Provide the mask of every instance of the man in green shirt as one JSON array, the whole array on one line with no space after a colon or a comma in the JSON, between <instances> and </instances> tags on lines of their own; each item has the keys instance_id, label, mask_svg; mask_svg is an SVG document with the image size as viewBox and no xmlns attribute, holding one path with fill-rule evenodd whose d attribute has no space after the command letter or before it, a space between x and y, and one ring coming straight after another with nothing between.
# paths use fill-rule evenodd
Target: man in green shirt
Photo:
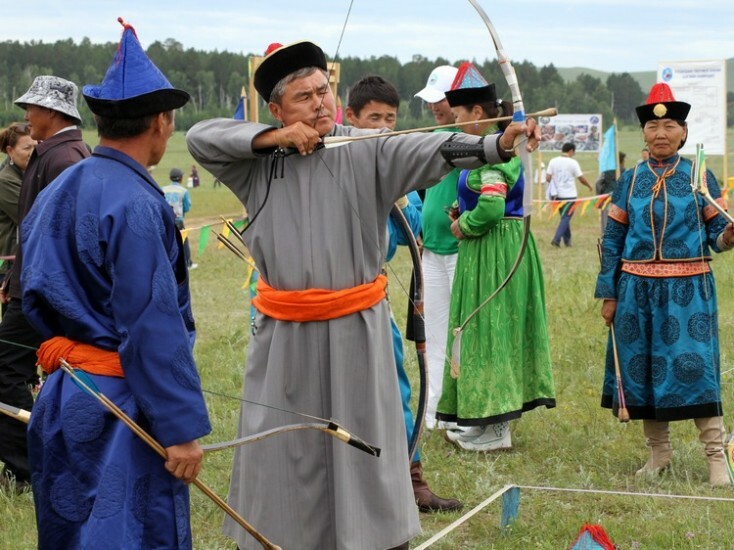
<instances>
[{"instance_id":1,"label":"man in green shirt","mask_svg":"<svg viewBox=\"0 0 734 550\"><path fill-rule=\"evenodd\" d=\"M450 230L451 221L447 212L457 198L457 184L459 171L455 169L438 184L425 191L422 228L423 246L424 297L426 332L426 353L429 370L429 393L425 423L427 429L436 428L436 408L441 395L447 337L452 284L458 251L458 242ZM458 71L456 67L446 65L435 68L430 74L425 88L414 95L425 101L439 125L454 123L454 117L444 93L450 89ZM459 131L457 128L443 131Z\"/></svg>"}]
</instances>

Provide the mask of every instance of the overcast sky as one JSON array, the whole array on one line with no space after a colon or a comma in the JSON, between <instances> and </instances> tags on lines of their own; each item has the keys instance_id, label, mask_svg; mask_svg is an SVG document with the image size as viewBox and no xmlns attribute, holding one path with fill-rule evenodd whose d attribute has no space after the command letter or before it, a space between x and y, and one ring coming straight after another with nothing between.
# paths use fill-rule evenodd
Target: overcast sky
<instances>
[{"instance_id":1,"label":"overcast sky","mask_svg":"<svg viewBox=\"0 0 734 550\"><path fill-rule=\"evenodd\" d=\"M479 0L494 24L512 61L528 60L539 66L552 63L557 67L584 67L611 72L656 70L658 61L734 58L734 0L504 0ZM350 0L237 0L158 0L114 2L108 0L64 2L40 0L27 4L17 0L4 3L0 20L0 40L41 40L49 42L70 37L77 42L86 36L96 43L119 40L121 28L115 19L120 15L134 25L144 46L173 37L187 48L261 54L270 42L288 43L306 38L320 44L330 58L334 56ZM404 62L419 54L431 59L442 56L453 62L474 58L480 60L495 57L485 26L466 0L355 0L338 55L362 57L392 55Z\"/></svg>"}]
</instances>

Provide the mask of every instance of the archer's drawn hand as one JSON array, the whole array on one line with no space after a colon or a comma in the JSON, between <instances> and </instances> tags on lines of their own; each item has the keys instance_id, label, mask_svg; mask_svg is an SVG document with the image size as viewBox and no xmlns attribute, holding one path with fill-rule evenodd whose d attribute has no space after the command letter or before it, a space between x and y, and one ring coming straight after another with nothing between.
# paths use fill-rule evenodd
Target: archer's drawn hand
<instances>
[{"instance_id":1,"label":"archer's drawn hand","mask_svg":"<svg viewBox=\"0 0 734 550\"><path fill-rule=\"evenodd\" d=\"M281 128L274 131L276 141L276 145L285 149L292 148L298 150L301 155L312 154L321 140L321 136L314 128L300 121L293 124Z\"/></svg>"},{"instance_id":2,"label":"archer's drawn hand","mask_svg":"<svg viewBox=\"0 0 734 550\"><path fill-rule=\"evenodd\" d=\"M514 122L509 125L505 130L499 141L500 148L505 151L508 151L515 148L515 142L519 139L518 143L527 140L524 145L526 149L529 153L537 149L541 137L539 128L536 122L533 118L528 118L525 122L521 123ZM513 155L517 155L517 150L514 150Z\"/></svg>"},{"instance_id":3,"label":"archer's drawn hand","mask_svg":"<svg viewBox=\"0 0 734 550\"><path fill-rule=\"evenodd\" d=\"M182 480L187 484L192 482L199 473L203 459L204 453L197 441L190 442L171 446L166 448L168 458L165 464L165 469L175 477Z\"/></svg>"},{"instance_id":4,"label":"archer's drawn hand","mask_svg":"<svg viewBox=\"0 0 734 550\"><path fill-rule=\"evenodd\" d=\"M615 316L617 304L617 300L605 299L602 304L601 314L607 326L611 326L613 322Z\"/></svg>"}]
</instances>

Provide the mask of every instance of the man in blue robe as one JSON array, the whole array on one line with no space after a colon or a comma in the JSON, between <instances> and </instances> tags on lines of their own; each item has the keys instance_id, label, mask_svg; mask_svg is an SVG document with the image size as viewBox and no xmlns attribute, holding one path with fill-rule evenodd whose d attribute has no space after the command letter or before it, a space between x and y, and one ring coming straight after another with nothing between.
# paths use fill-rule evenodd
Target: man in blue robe
<instances>
[{"instance_id":1,"label":"man in blue robe","mask_svg":"<svg viewBox=\"0 0 734 550\"><path fill-rule=\"evenodd\" d=\"M101 86L84 86L84 96L95 117L101 142L90 158L66 171L41 193L21 229L26 251L22 275L24 314L44 340L39 357L49 376L35 405L28 435L30 460L40 548L191 548L188 483L196 477L204 454L196 440L211 430L192 351L195 332L181 238L171 208L145 167L159 163L174 128L174 110L186 104L190 95L174 88L144 54L132 27L124 24L122 42ZM60 357L88 373L100 391L151 434L168 451L166 462L65 374L57 369Z\"/></svg>"}]
</instances>

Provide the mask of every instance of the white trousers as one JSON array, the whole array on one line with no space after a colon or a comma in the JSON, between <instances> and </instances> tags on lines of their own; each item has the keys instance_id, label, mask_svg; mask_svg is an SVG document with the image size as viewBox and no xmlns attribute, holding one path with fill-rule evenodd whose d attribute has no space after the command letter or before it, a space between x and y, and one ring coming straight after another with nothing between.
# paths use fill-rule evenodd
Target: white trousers
<instances>
[{"instance_id":1,"label":"white trousers","mask_svg":"<svg viewBox=\"0 0 734 550\"><path fill-rule=\"evenodd\" d=\"M432 430L436 425L436 412L438 402L441 396L443 375L446 358L446 352L451 294L457 258L457 254L445 255L440 255L424 249L422 257L424 281L424 303L426 334L426 351L429 379L428 401L425 420L426 427Z\"/></svg>"}]
</instances>

